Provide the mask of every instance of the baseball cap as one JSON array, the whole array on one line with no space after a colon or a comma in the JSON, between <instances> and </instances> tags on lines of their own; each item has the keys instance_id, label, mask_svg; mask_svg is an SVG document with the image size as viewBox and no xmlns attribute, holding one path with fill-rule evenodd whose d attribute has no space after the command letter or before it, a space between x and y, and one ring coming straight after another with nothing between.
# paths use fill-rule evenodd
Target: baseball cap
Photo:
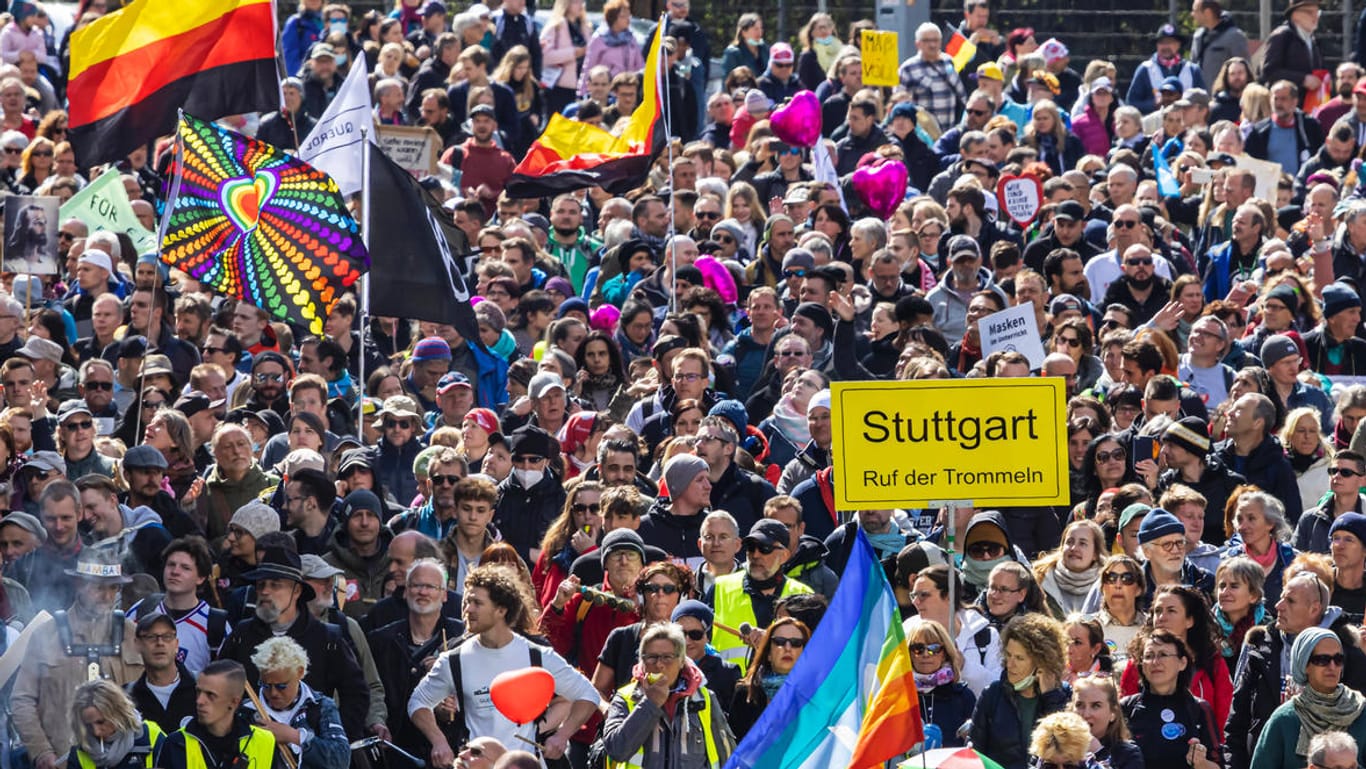
<instances>
[{"instance_id":1,"label":"baseball cap","mask_svg":"<svg viewBox=\"0 0 1366 769\"><path fill-rule=\"evenodd\" d=\"M108 253L101 249L97 248L87 248L80 256L78 263L87 263L101 268L112 274L114 270L112 259Z\"/></svg>"},{"instance_id":2,"label":"baseball cap","mask_svg":"<svg viewBox=\"0 0 1366 769\"><path fill-rule=\"evenodd\" d=\"M456 371L452 371L442 376L438 382L437 389L437 394L444 394L458 387L463 387L472 389L472 385L468 377L463 373Z\"/></svg>"},{"instance_id":3,"label":"baseball cap","mask_svg":"<svg viewBox=\"0 0 1366 769\"><path fill-rule=\"evenodd\" d=\"M783 42L778 42L773 45L770 50L770 58L773 63L793 63L795 60L795 54L790 44Z\"/></svg>"},{"instance_id":4,"label":"baseball cap","mask_svg":"<svg viewBox=\"0 0 1366 769\"><path fill-rule=\"evenodd\" d=\"M994 62L985 62L977 67L976 74L979 79L985 78L1004 82L1004 75L1002 70L998 63Z\"/></svg>"},{"instance_id":5,"label":"baseball cap","mask_svg":"<svg viewBox=\"0 0 1366 769\"><path fill-rule=\"evenodd\" d=\"M1060 219L1068 221L1080 221L1085 219L1085 212L1080 203L1074 200L1065 200L1059 204L1054 214L1054 220Z\"/></svg>"}]
</instances>

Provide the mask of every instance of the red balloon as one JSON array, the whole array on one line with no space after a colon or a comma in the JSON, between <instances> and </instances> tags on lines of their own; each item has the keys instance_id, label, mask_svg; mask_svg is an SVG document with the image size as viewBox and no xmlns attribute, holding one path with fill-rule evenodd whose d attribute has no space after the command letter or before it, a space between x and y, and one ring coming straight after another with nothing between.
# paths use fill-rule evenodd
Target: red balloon
<instances>
[{"instance_id":1,"label":"red balloon","mask_svg":"<svg viewBox=\"0 0 1366 769\"><path fill-rule=\"evenodd\" d=\"M555 680L549 672L540 667L529 667L524 669L501 673L492 680L490 687L490 697L497 710L508 719L519 725L532 722L544 712L553 697L555 689Z\"/></svg>"}]
</instances>

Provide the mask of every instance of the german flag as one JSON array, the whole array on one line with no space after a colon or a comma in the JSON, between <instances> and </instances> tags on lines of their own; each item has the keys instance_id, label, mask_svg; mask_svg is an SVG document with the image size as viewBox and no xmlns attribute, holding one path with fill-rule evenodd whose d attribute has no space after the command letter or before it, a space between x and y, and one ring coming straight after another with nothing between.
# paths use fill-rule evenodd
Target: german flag
<instances>
[{"instance_id":1,"label":"german flag","mask_svg":"<svg viewBox=\"0 0 1366 769\"><path fill-rule=\"evenodd\" d=\"M977 49L975 45L958 30L954 29L943 50L950 55L956 71L962 72L965 66L975 57Z\"/></svg>"},{"instance_id":2,"label":"german flag","mask_svg":"<svg viewBox=\"0 0 1366 769\"><path fill-rule=\"evenodd\" d=\"M278 73L275 61L275 19L271 0L135 0L72 34L68 91L71 138L83 166L115 161L160 136L175 132L179 109L210 120L234 114L279 108Z\"/></svg>"},{"instance_id":3,"label":"german flag","mask_svg":"<svg viewBox=\"0 0 1366 769\"><path fill-rule=\"evenodd\" d=\"M646 60L641 101L621 135L616 136L598 127L566 118L559 114L552 115L543 133L532 145L504 186L509 197L520 198L548 197L567 191L598 185L612 194L621 194L642 185L656 155L667 143L667 131L662 120L664 88L660 87L663 74L660 69L662 35L656 35Z\"/></svg>"}]
</instances>

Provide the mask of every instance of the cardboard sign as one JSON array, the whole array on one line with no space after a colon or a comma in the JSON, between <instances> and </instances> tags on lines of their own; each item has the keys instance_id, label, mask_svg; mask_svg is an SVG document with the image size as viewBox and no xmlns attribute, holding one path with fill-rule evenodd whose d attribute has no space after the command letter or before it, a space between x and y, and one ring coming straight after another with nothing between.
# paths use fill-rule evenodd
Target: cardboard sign
<instances>
[{"instance_id":1,"label":"cardboard sign","mask_svg":"<svg viewBox=\"0 0 1366 769\"><path fill-rule=\"evenodd\" d=\"M978 322L983 358L996 351L1016 351L1022 353L1028 360L1032 369L1040 368L1046 356L1040 336L1033 303L1025 303L981 318Z\"/></svg>"},{"instance_id":2,"label":"cardboard sign","mask_svg":"<svg viewBox=\"0 0 1366 769\"><path fill-rule=\"evenodd\" d=\"M899 84L899 46L898 33L893 31L862 30L861 45L862 77L864 86L883 86L894 87Z\"/></svg>"},{"instance_id":3,"label":"cardboard sign","mask_svg":"<svg viewBox=\"0 0 1366 769\"><path fill-rule=\"evenodd\" d=\"M1257 159L1245 154L1235 157L1236 167L1248 169L1255 175L1255 196L1264 200L1275 201L1277 188L1282 170L1280 163Z\"/></svg>"},{"instance_id":4,"label":"cardboard sign","mask_svg":"<svg viewBox=\"0 0 1366 769\"><path fill-rule=\"evenodd\" d=\"M927 507L934 500L971 500L975 506L1067 504L1069 499L1065 390L1062 378L1031 378L1023 379L966 379L889 382L839 382L832 384L832 415L835 501L839 510Z\"/></svg>"},{"instance_id":5,"label":"cardboard sign","mask_svg":"<svg viewBox=\"0 0 1366 769\"><path fill-rule=\"evenodd\" d=\"M1000 210L1019 226L1024 229L1035 219L1042 204L1043 186L1037 177L1030 176L1005 175L998 181L997 194Z\"/></svg>"},{"instance_id":6,"label":"cardboard sign","mask_svg":"<svg viewBox=\"0 0 1366 769\"><path fill-rule=\"evenodd\" d=\"M380 125L378 129L379 144L385 153L398 165L417 177L434 174L441 145L439 135L430 127Z\"/></svg>"}]
</instances>

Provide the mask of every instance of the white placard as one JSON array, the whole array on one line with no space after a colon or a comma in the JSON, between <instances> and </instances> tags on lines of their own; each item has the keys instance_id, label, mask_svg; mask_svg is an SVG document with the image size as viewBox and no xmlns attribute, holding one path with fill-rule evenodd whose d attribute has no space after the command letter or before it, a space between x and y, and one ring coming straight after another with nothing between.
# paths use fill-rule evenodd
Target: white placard
<instances>
[{"instance_id":1,"label":"white placard","mask_svg":"<svg viewBox=\"0 0 1366 769\"><path fill-rule=\"evenodd\" d=\"M1028 359L1031 369L1037 369L1041 367L1046 356L1039 333L1033 303L1026 303L984 317L978 320L982 353L984 357L996 351L1018 351Z\"/></svg>"}]
</instances>

